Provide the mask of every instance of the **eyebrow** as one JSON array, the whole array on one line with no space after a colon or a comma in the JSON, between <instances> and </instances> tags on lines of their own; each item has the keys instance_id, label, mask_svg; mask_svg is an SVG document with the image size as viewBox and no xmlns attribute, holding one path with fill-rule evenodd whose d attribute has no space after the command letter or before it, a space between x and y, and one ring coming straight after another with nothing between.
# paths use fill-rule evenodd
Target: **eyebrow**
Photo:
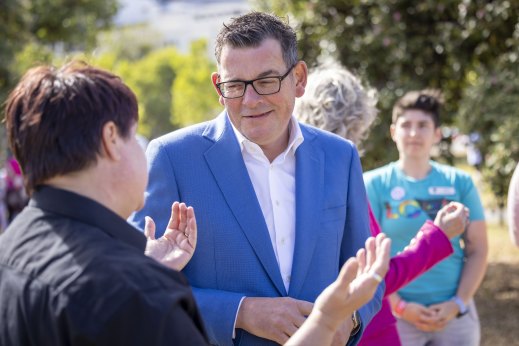
<instances>
[{"instance_id":1,"label":"eyebrow","mask_svg":"<svg viewBox=\"0 0 519 346\"><path fill-rule=\"evenodd\" d=\"M279 76L280 74L281 73L273 69L269 69L269 70L263 72L256 76L255 78L249 80L254 80L260 78L267 77L271 75ZM221 77L221 75L218 75L220 79L220 81L225 82L231 82L246 81L250 81L248 80L240 79L236 78L223 81Z\"/></svg>"},{"instance_id":2,"label":"eyebrow","mask_svg":"<svg viewBox=\"0 0 519 346\"><path fill-rule=\"evenodd\" d=\"M417 124L421 125L425 124L429 124L429 120L424 120L426 119L417 121ZM404 120L400 123L403 124L409 124L413 122L410 120Z\"/></svg>"}]
</instances>

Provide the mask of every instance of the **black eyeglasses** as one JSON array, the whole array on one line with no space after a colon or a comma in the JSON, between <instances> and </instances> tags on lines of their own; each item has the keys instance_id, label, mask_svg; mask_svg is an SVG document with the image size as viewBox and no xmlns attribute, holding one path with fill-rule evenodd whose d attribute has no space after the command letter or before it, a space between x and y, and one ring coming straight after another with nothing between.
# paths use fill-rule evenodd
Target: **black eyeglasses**
<instances>
[{"instance_id":1,"label":"black eyeglasses","mask_svg":"<svg viewBox=\"0 0 519 346\"><path fill-rule=\"evenodd\" d=\"M216 83L216 85L223 97L229 99L239 98L243 96L246 90L247 85L251 85L257 94L262 95L271 95L279 92L281 87L281 83L288 75L296 65L298 63L294 63L283 76L271 76L258 78L253 80L243 81L239 80Z\"/></svg>"}]
</instances>

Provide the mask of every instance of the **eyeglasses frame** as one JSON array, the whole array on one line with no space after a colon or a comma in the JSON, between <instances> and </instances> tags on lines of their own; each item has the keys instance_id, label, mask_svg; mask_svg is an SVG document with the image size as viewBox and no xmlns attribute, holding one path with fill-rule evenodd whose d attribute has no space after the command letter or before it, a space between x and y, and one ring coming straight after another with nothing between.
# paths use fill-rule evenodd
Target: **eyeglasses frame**
<instances>
[{"instance_id":1,"label":"eyeglasses frame","mask_svg":"<svg viewBox=\"0 0 519 346\"><path fill-rule=\"evenodd\" d=\"M259 95L265 96L266 95L271 95L275 94L279 92L281 88L281 83L289 74L294 68L298 62L296 62L290 67L286 73L280 76L267 76L258 78L251 80L233 80L221 82L215 84L219 91L221 96L226 99L234 99L239 98L244 96L248 85L251 85L255 92ZM277 91L270 93L261 93L256 90L253 83L260 80L269 78L274 78L279 80L279 87ZM237 82L241 82L245 84L242 95L233 97L225 97L220 86L226 83L235 83Z\"/></svg>"}]
</instances>

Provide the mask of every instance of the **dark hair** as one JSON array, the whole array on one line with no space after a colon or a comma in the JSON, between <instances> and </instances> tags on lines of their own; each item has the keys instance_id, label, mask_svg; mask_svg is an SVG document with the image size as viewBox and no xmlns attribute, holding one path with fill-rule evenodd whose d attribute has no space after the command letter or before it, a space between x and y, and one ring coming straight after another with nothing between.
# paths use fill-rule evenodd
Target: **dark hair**
<instances>
[{"instance_id":1,"label":"dark hair","mask_svg":"<svg viewBox=\"0 0 519 346\"><path fill-rule=\"evenodd\" d=\"M53 177L81 170L95 163L101 148L102 127L111 120L116 124L120 135L124 138L128 138L131 128L138 119L138 107L135 95L122 81L119 77L81 62L74 61L58 69L51 66L43 66L32 68L26 73L7 99L5 116L9 144L24 173L25 186L29 193L38 185Z\"/></svg>"},{"instance_id":2,"label":"dark hair","mask_svg":"<svg viewBox=\"0 0 519 346\"><path fill-rule=\"evenodd\" d=\"M254 11L238 17L232 18L228 24L224 24L217 36L215 48L215 56L218 63L220 63L221 53L224 46L229 45L234 48L255 47L259 46L265 39L272 38L280 42L284 61L287 67L293 66L298 61L297 48L297 39L295 31L285 22L281 18L274 15L261 12Z\"/></svg>"},{"instance_id":3,"label":"dark hair","mask_svg":"<svg viewBox=\"0 0 519 346\"><path fill-rule=\"evenodd\" d=\"M413 91L409 91L395 103L392 113L392 122L396 123L397 119L407 110L420 110L430 115L436 128L440 126L440 108L443 102L441 91L434 89L423 89L425 90Z\"/></svg>"}]
</instances>

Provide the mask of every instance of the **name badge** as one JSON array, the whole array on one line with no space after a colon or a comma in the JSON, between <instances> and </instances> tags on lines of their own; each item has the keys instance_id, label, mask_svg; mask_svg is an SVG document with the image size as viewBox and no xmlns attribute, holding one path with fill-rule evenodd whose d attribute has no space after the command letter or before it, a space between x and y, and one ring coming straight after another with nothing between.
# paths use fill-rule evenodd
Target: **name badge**
<instances>
[{"instance_id":1,"label":"name badge","mask_svg":"<svg viewBox=\"0 0 519 346\"><path fill-rule=\"evenodd\" d=\"M432 186L434 187L429 187L428 191L430 195L454 195L456 192L455 188L451 186Z\"/></svg>"}]
</instances>

